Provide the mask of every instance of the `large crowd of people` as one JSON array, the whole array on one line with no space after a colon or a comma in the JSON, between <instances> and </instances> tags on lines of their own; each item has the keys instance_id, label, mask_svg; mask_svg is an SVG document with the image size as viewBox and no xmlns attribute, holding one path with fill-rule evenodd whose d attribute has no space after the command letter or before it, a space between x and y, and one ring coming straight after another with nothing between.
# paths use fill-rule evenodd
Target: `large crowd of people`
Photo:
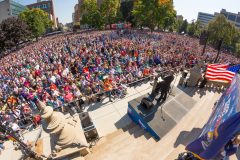
<instances>
[{"instance_id":1,"label":"large crowd of people","mask_svg":"<svg viewBox=\"0 0 240 160\"><path fill-rule=\"evenodd\" d=\"M38 126L41 117L37 115L37 107L33 100L35 96L54 109L64 112L69 112L69 104L75 102L76 111L81 110L82 103L90 103L100 101L107 96L111 102L113 98L122 98L126 93L127 84L132 84L136 81L149 77L155 74L158 70L174 68L178 66L192 66L200 60L203 60L212 63L218 51L207 46L206 53L202 56L202 47L197 39L172 33L152 33L145 31L128 31L124 32L112 31L95 31L78 34L59 35L43 38L37 42L29 45L4 57L0 61L0 119L3 124L7 124L17 132L26 126L27 121L31 122L33 126ZM235 64L240 62L236 57L227 53L220 53L219 62Z\"/></svg>"}]
</instances>

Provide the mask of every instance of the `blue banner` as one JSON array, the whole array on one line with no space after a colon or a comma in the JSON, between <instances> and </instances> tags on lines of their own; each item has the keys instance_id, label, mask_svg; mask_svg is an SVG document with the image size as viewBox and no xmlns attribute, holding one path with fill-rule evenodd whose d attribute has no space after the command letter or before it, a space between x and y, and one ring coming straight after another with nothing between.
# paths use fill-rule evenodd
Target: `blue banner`
<instances>
[{"instance_id":1,"label":"blue banner","mask_svg":"<svg viewBox=\"0 0 240 160\"><path fill-rule=\"evenodd\" d=\"M194 141L187 146L185 149L195 154L202 159L212 159L226 155L228 155L227 151L224 150L229 143L235 136L235 135L240 133L240 80L240 76L236 75L233 79L231 84L229 88L225 91L215 106L211 115L207 123L204 127L200 136Z\"/></svg>"}]
</instances>

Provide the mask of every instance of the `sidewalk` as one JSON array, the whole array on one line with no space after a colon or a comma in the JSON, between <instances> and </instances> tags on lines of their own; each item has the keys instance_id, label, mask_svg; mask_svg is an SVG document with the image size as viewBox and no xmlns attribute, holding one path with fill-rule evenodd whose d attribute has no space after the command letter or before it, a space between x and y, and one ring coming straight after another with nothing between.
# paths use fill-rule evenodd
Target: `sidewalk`
<instances>
[{"instance_id":1,"label":"sidewalk","mask_svg":"<svg viewBox=\"0 0 240 160\"><path fill-rule=\"evenodd\" d=\"M128 94L122 99L117 99L113 101L115 102L108 102L108 98L104 99L104 101L100 103L92 104L90 106L86 107L85 111L88 111L96 127L100 137L105 136L108 134L113 132L125 126L130 123L131 123L131 121L127 114L128 102L134 99L147 93L151 93L152 87L149 82L147 83L137 87L132 87L127 90Z\"/></svg>"}]
</instances>

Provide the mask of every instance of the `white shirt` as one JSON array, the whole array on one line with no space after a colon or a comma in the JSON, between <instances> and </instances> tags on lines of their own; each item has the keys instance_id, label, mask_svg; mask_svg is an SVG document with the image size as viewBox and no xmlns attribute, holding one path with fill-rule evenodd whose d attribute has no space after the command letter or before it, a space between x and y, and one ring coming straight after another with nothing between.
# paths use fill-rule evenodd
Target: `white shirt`
<instances>
[{"instance_id":1,"label":"white shirt","mask_svg":"<svg viewBox=\"0 0 240 160\"><path fill-rule=\"evenodd\" d=\"M50 79L51 82L56 83L56 78L53 74Z\"/></svg>"}]
</instances>

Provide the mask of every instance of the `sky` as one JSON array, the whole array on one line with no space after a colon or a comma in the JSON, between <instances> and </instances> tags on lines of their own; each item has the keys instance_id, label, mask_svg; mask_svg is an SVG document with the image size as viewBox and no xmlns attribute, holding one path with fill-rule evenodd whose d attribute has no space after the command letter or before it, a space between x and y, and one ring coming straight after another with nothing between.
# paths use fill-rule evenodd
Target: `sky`
<instances>
[{"instance_id":1,"label":"sky","mask_svg":"<svg viewBox=\"0 0 240 160\"><path fill-rule=\"evenodd\" d=\"M72 14L74 11L74 7L76 3L77 5L78 1L79 0L53 0L54 4L55 12L55 16L58 17L59 21L60 22L64 24L67 23L72 22ZM37 0L13 0L20 3L21 4L26 5L31 4L37 2Z\"/></svg>"},{"instance_id":2,"label":"sky","mask_svg":"<svg viewBox=\"0 0 240 160\"><path fill-rule=\"evenodd\" d=\"M240 12L240 5L239 0L174 0L174 5L178 15L182 15L183 17L189 21L194 20L192 19L197 19L198 12L204 12L212 14L215 12L219 12L223 8L230 12L236 13ZM74 5L77 4L78 0L54 0L55 12L57 18L58 16L60 22L64 24L70 22L72 22L72 14L74 10ZM25 5L33 3L37 1L38 0L14 0L20 3Z\"/></svg>"},{"instance_id":3,"label":"sky","mask_svg":"<svg viewBox=\"0 0 240 160\"><path fill-rule=\"evenodd\" d=\"M193 19L197 20L198 12L203 12L207 13L214 14L214 12L221 12L219 11L223 8L227 10L229 12L237 13L240 12L240 1L238 0L174 0L174 5L178 15L182 15L183 17L189 21L193 20Z\"/></svg>"}]
</instances>

